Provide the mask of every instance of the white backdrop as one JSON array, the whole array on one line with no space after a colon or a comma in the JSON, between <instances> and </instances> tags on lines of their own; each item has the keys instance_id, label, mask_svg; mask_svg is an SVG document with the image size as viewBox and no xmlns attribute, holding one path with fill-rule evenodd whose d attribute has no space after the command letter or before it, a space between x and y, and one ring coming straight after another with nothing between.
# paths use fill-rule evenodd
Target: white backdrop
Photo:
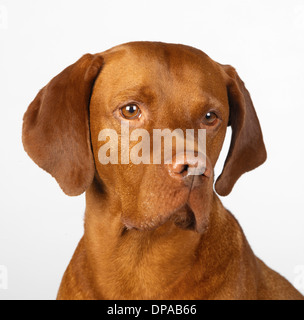
<instances>
[{"instance_id":1,"label":"white backdrop","mask_svg":"<svg viewBox=\"0 0 304 320\"><path fill-rule=\"evenodd\" d=\"M230 195L222 200L224 204L238 219L256 255L298 287L304 294L304 174L302 166L304 162L304 98L304 0L213 1L191 0L186 1L140 0L116 1L0 0L0 150L0 299L54 299L63 273L83 232L84 196L73 198L65 196L52 178L33 163L23 150L21 142L21 130L23 113L40 88L64 68L88 52L100 52L120 43L136 40L151 40L187 44L201 49L217 61L235 66L251 94L261 123L268 152L268 159L266 164L241 178ZM218 175L226 155L227 143L216 171Z\"/></svg>"}]
</instances>

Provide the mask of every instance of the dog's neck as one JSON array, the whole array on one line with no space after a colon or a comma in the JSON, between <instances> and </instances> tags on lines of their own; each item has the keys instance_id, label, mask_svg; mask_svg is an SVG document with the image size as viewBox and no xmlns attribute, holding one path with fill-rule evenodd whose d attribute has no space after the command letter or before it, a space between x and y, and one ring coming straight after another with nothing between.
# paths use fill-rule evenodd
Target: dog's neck
<instances>
[{"instance_id":1,"label":"dog's neck","mask_svg":"<svg viewBox=\"0 0 304 320\"><path fill-rule=\"evenodd\" d=\"M207 230L202 234L189 230L183 230L177 227L173 222L169 221L160 227L152 231L126 230L121 221L121 213L119 204L110 199L111 195L103 194L102 190L93 184L86 193L87 202L83 243L85 247L86 257L94 285L96 296L111 299L161 299L172 298L183 290L183 297L192 297L194 293L186 292L190 282L204 282L207 278L212 281L212 277L217 270L228 267L232 252L236 248L240 249L242 242L242 235L235 226L236 222L232 216L224 209L219 199L215 196L213 201L209 224ZM207 283L205 289L209 292ZM196 279L191 278L195 274Z\"/></svg>"}]
</instances>

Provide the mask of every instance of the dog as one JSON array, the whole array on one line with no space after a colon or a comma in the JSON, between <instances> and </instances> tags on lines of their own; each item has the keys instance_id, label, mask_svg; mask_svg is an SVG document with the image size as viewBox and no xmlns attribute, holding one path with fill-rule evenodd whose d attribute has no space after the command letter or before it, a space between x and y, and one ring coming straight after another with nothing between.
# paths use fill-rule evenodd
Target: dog
<instances>
[{"instance_id":1,"label":"dog","mask_svg":"<svg viewBox=\"0 0 304 320\"><path fill-rule=\"evenodd\" d=\"M250 95L233 66L218 64L200 50L185 45L156 42L132 42L117 46L102 53L85 55L54 78L39 92L24 115L22 137L25 150L35 163L54 177L64 192L71 197L86 193L86 205L84 234L63 277L57 296L59 300L152 299L178 300L229 299L304 299L302 295L283 277L268 267L254 255L239 224L230 212L225 209L218 196L227 196L241 175L261 165L266 159L266 151L260 126ZM201 150L196 136L189 157L173 148L172 162L155 163L100 163L100 151L110 140L99 134L103 130L111 130L121 137L123 125L128 125L131 134L135 129L143 129L151 135L154 129L192 129L205 131L206 145ZM232 130L231 143L223 170L214 185L214 167L220 154L228 125ZM110 147L106 155L110 159L115 154L120 159L140 142L132 139L127 150L119 140L114 148ZM199 167L202 173L195 175L189 172ZM197 154L204 154L205 158L199 158Z\"/></svg>"}]
</instances>

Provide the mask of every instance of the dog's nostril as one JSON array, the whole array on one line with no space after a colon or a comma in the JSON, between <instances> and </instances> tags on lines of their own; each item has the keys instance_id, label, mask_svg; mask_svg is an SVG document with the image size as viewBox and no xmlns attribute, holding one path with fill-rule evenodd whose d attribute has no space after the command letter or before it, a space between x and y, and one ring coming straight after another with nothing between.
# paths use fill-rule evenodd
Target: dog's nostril
<instances>
[{"instance_id":1,"label":"dog's nostril","mask_svg":"<svg viewBox=\"0 0 304 320\"><path fill-rule=\"evenodd\" d=\"M173 160L172 163L168 163L168 171L171 176L177 179L188 180L192 180L191 176L204 176L210 178L212 173L210 168L207 168L207 158L201 154L195 157L187 155L187 158L185 162L185 154L177 154Z\"/></svg>"},{"instance_id":2,"label":"dog's nostril","mask_svg":"<svg viewBox=\"0 0 304 320\"><path fill-rule=\"evenodd\" d=\"M177 163L173 164L170 168L172 169L170 171L175 174L181 175L183 176L187 175L189 169L189 165L187 164L175 164Z\"/></svg>"},{"instance_id":3,"label":"dog's nostril","mask_svg":"<svg viewBox=\"0 0 304 320\"><path fill-rule=\"evenodd\" d=\"M180 174L185 175L188 173L189 166L190 165L187 164L183 165L181 169Z\"/></svg>"}]
</instances>

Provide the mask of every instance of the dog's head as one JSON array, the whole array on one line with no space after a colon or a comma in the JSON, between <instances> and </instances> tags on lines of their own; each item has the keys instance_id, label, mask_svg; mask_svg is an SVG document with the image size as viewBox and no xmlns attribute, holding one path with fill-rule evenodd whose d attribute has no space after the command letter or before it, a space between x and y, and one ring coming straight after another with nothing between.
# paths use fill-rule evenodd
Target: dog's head
<instances>
[{"instance_id":1,"label":"dog's head","mask_svg":"<svg viewBox=\"0 0 304 320\"><path fill-rule=\"evenodd\" d=\"M53 79L38 94L24 115L23 140L25 149L33 160L55 178L65 193L69 195L78 195L86 191L94 181L100 184L104 197L115 203L121 215L121 220L128 228L147 229L155 228L171 218L182 227L193 227L200 231L206 226L213 196L213 170L221 150L227 127L231 124L232 136L229 152L222 172L215 184L215 189L219 195L229 195L235 183L242 174L255 168L265 161L266 153L259 123L249 93L233 67L216 63L201 51L188 46L148 42L133 42L116 47L100 54L84 56ZM175 141L172 145L172 161L167 161L163 146L156 143L157 135L168 130L174 137ZM186 149L177 149L178 139ZM205 140L199 140L199 131L204 134ZM155 162L157 150L161 153L160 157ZM192 141L187 134L192 129ZM193 175L193 168L198 173Z\"/></svg>"}]
</instances>

